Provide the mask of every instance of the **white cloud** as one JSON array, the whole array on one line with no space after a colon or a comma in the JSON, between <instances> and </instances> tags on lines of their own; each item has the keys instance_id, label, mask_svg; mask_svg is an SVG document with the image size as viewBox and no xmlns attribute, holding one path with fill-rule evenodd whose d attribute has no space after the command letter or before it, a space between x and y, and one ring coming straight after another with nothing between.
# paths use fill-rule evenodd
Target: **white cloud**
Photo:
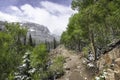
<instances>
[{"instance_id":1,"label":"white cloud","mask_svg":"<svg viewBox=\"0 0 120 80\"><path fill-rule=\"evenodd\" d=\"M74 13L71 9L72 8L68 7L54 3L47 1L42 1L41 3L40 1L40 5L43 7L34 7L28 4L23 5L19 8L15 6L11 6L7 9L9 9L9 12L7 13L0 12L0 20L6 20L12 22L18 22L16 21L23 22L33 22L43 25L47 26L52 33L57 34L61 34L63 30L65 30L67 26L69 17Z\"/></svg>"},{"instance_id":2,"label":"white cloud","mask_svg":"<svg viewBox=\"0 0 120 80\"><path fill-rule=\"evenodd\" d=\"M8 14L1 12L0 13L0 20L5 21L14 22L18 22L19 20L16 16L12 16Z\"/></svg>"},{"instance_id":3,"label":"white cloud","mask_svg":"<svg viewBox=\"0 0 120 80\"><path fill-rule=\"evenodd\" d=\"M53 3L51 2L45 1L40 3L42 7L46 9L48 12L55 13L59 13L64 14L62 13L66 14L70 14L68 13L72 11L70 7L68 7L61 5Z\"/></svg>"},{"instance_id":4,"label":"white cloud","mask_svg":"<svg viewBox=\"0 0 120 80\"><path fill-rule=\"evenodd\" d=\"M20 9L15 6L10 6L10 10L11 9L15 11L20 11L18 10Z\"/></svg>"}]
</instances>

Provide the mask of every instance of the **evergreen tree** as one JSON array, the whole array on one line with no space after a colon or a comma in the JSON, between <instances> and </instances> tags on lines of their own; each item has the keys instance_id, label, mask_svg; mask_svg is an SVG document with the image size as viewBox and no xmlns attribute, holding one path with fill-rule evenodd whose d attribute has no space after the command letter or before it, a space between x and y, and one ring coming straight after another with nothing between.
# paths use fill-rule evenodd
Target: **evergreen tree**
<instances>
[{"instance_id":1,"label":"evergreen tree","mask_svg":"<svg viewBox=\"0 0 120 80\"><path fill-rule=\"evenodd\" d=\"M48 59L48 55L47 51L46 46L45 44L41 44L39 45L34 48L30 58L32 67L34 67L36 70L35 74L33 76L36 80L43 79L41 80L46 80L47 76L47 65Z\"/></svg>"},{"instance_id":2,"label":"evergreen tree","mask_svg":"<svg viewBox=\"0 0 120 80\"><path fill-rule=\"evenodd\" d=\"M54 50L57 46L57 42L55 38L55 36L53 40Z\"/></svg>"},{"instance_id":3,"label":"evergreen tree","mask_svg":"<svg viewBox=\"0 0 120 80\"><path fill-rule=\"evenodd\" d=\"M50 42L45 41L45 45L46 45L47 52L50 52Z\"/></svg>"},{"instance_id":4,"label":"evergreen tree","mask_svg":"<svg viewBox=\"0 0 120 80\"><path fill-rule=\"evenodd\" d=\"M28 45L33 46L34 44L33 45L33 40L31 34L29 34L29 38Z\"/></svg>"},{"instance_id":5,"label":"evergreen tree","mask_svg":"<svg viewBox=\"0 0 120 80\"><path fill-rule=\"evenodd\" d=\"M26 45L26 35L23 40L23 44Z\"/></svg>"}]
</instances>

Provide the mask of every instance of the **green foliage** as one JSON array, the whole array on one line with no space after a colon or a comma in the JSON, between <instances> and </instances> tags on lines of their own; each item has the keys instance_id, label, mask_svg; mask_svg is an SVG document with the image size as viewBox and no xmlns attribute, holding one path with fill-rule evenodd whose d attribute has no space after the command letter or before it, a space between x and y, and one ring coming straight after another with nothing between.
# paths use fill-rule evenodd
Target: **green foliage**
<instances>
[{"instance_id":1,"label":"green foliage","mask_svg":"<svg viewBox=\"0 0 120 80\"><path fill-rule=\"evenodd\" d=\"M26 37L27 30L23 27L22 27L17 23L6 23L5 30L1 32L0 33L0 66L0 80L4 80L7 79L12 80L20 78L25 79L29 78L29 80L32 78L32 79L37 80L46 80L50 77L52 77L55 75L53 74L55 70L59 71L61 74L61 70L63 72L62 68L63 64L61 61L62 61L62 58L59 58L54 61L53 65L56 65L54 70L52 65L51 69L50 66L53 64L49 64L47 63L52 61L48 60L49 58L48 53L46 45L42 44L38 45L39 46L34 47L33 42L31 35L29 36L31 37L27 38ZM29 50L31 51L31 55L27 54L25 54L23 63L22 62L22 57L26 51L27 51ZM52 49L53 47L55 48L57 44L57 42L55 39L54 42L50 43L52 44ZM48 42L48 49L50 50L51 45ZM20 66L18 65L22 64L24 65ZM29 73L32 71L34 71L33 73ZM27 44L27 40L28 38L28 42ZM14 73L17 72L17 74ZM30 61L29 59L30 57ZM57 66L58 64L58 68Z\"/></svg>"},{"instance_id":2,"label":"green foliage","mask_svg":"<svg viewBox=\"0 0 120 80\"><path fill-rule=\"evenodd\" d=\"M41 44L37 46L33 49L33 51L31 55L31 63L32 67L36 68L36 70L34 74L32 76L33 79L40 80L46 80L51 77L52 78L56 75L64 74L63 73L64 70L63 69L64 58L61 56L56 57L55 59L49 60L48 61L49 58L46 48L45 44ZM58 73L60 74L57 74Z\"/></svg>"},{"instance_id":3,"label":"green foliage","mask_svg":"<svg viewBox=\"0 0 120 80\"><path fill-rule=\"evenodd\" d=\"M36 73L35 71L34 75L32 75L34 79L39 80L47 79L48 77L47 68L46 67L48 60L48 55L47 51L46 46L45 44L41 44L37 46L33 49L33 51L31 55L31 63L32 67L36 68Z\"/></svg>"},{"instance_id":4,"label":"green foliage","mask_svg":"<svg viewBox=\"0 0 120 80\"><path fill-rule=\"evenodd\" d=\"M23 27L21 27L19 23L6 23L5 25L6 29L6 33L8 33L12 35L14 39L18 39L18 37L21 37L26 36L27 31L28 30Z\"/></svg>"},{"instance_id":5,"label":"green foliage","mask_svg":"<svg viewBox=\"0 0 120 80\"><path fill-rule=\"evenodd\" d=\"M26 47L23 45L21 40L20 39L24 37L26 34L26 29L20 28L20 26L17 22L17 24L13 23L6 23L5 30L1 32L0 33L0 58L1 56L0 61L0 80L4 80L8 78L9 74L13 75L12 74L11 72L15 71L17 67L20 63L21 62L21 58L22 52L26 51Z\"/></svg>"},{"instance_id":6,"label":"green foliage","mask_svg":"<svg viewBox=\"0 0 120 80\"><path fill-rule=\"evenodd\" d=\"M6 31L5 29L5 33L10 35L12 39L11 38L12 43L10 47L10 48L15 50L17 54L18 53L19 55L19 53L23 53L27 52L25 51L27 47L25 46L27 45L23 45L23 40L26 36L27 32L27 29L23 27L21 27L19 23L6 23L5 25Z\"/></svg>"},{"instance_id":7,"label":"green foliage","mask_svg":"<svg viewBox=\"0 0 120 80\"><path fill-rule=\"evenodd\" d=\"M47 62L48 56L47 49L46 51L46 46L43 44L41 44L37 46L33 49L33 51L31 55L31 65L34 67L39 67L37 68L43 67L47 64L44 64Z\"/></svg>"},{"instance_id":8,"label":"green foliage","mask_svg":"<svg viewBox=\"0 0 120 80\"><path fill-rule=\"evenodd\" d=\"M90 49L90 45L87 46L82 48L82 50L85 58L86 57L87 58L88 57L88 53Z\"/></svg>"},{"instance_id":9,"label":"green foliage","mask_svg":"<svg viewBox=\"0 0 120 80\"><path fill-rule=\"evenodd\" d=\"M37 71L37 73L36 71L34 75L31 76L33 76L32 79L37 80L47 80L49 76L50 75L46 72L48 71L45 71L41 72L41 73Z\"/></svg>"},{"instance_id":10,"label":"green foliage","mask_svg":"<svg viewBox=\"0 0 120 80\"><path fill-rule=\"evenodd\" d=\"M11 72L8 77L8 80L14 80L14 72Z\"/></svg>"},{"instance_id":11,"label":"green foliage","mask_svg":"<svg viewBox=\"0 0 120 80\"><path fill-rule=\"evenodd\" d=\"M60 75L61 74L64 72L63 67L64 61L64 57L62 56L57 56L54 60L53 58L53 63L50 67L50 69L52 72L56 72L57 74L57 71Z\"/></svg>"},{"instance_id":12,"label":"green foliage","mask_svg":"<svg viewBox=\"0 0 120 80\"><path fill-rule=\"evenodd\" d=\"M90 49L91 48L93 53L96 54L97 51L95 50L98 48L105 48L113 39L120 38L120 12L119 7L120 1L118 0L111 1L107 0L73 0L72 3L72 7L73 9L78 11L78 13L73 14L69 20L69 22L67 30L64 32L63 33L61 37L61 43L65 44L65 46L71 49L75 49L73 50L79 49L80 52L80 49L86 46L88 46L88 44L92 44L91 45Z\"/></svg>"},{"instance_id":13,"label":"green foliage","mask_svg":"<svg viewBox=\"0 0 120 80\"><path fill-rule=\"evenodd\" d=\"M34 45L34 44L31 34L29 35L28 46L29 44L32 48Z\"/></svg>"}]
</instances>

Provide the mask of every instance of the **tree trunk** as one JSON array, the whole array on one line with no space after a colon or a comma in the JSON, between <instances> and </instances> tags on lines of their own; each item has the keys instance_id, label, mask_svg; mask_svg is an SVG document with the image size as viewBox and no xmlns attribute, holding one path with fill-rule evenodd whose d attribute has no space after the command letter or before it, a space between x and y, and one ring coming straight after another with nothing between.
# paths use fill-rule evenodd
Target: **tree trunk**
<instances>
[{"instance_id":1,"label":"tree trunk","mask_svg":"<svg viewBox=\"0 0 120 80\"><path fill-rule=\"evenodd\" d=\"M91 31L90 39L91 43L92 52L94 55L94 60L98 59L97 58L95 45L94 38L94 33Z\"/></svg>"},{"instance_id":2,"label":"tree trunk","mask_svg":"<svg viewBox=\"0 0 120 80\"><path fill-rule=\"evenodd\" d=\"M82 41L78 40L78 50L81 51L81 43L80 42Z\"/></svg>"}]
</instances>

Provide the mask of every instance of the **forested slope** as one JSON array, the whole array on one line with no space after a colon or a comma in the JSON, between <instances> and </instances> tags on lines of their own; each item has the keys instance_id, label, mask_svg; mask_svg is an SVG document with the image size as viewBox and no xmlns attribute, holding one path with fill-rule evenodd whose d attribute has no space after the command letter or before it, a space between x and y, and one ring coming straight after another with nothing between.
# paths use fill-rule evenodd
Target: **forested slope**
<instances>
[{"instance_id":1,"label":"forested slope","mask_svg":"<svg viewBox=\"0 0 120 80\"><path fill-rule=\"evenodd\" d=\"M72 3L72 9L79 11L76 14L72 15L70 19L69 18L69 23L66 31L64 32L63 33L61 37L61 41L67 48L75 50L80 51L84 49L84 47L88 47L88 49L92 51L93 54L94 52L95 60L96 60L99 53L99 49L100 51L104 51L108 45L107 44L111 43L113 40L118 39L120 38L120 8L119 10L120 1L118 0L73 0Z\"/></svg>"}]
</instances>

